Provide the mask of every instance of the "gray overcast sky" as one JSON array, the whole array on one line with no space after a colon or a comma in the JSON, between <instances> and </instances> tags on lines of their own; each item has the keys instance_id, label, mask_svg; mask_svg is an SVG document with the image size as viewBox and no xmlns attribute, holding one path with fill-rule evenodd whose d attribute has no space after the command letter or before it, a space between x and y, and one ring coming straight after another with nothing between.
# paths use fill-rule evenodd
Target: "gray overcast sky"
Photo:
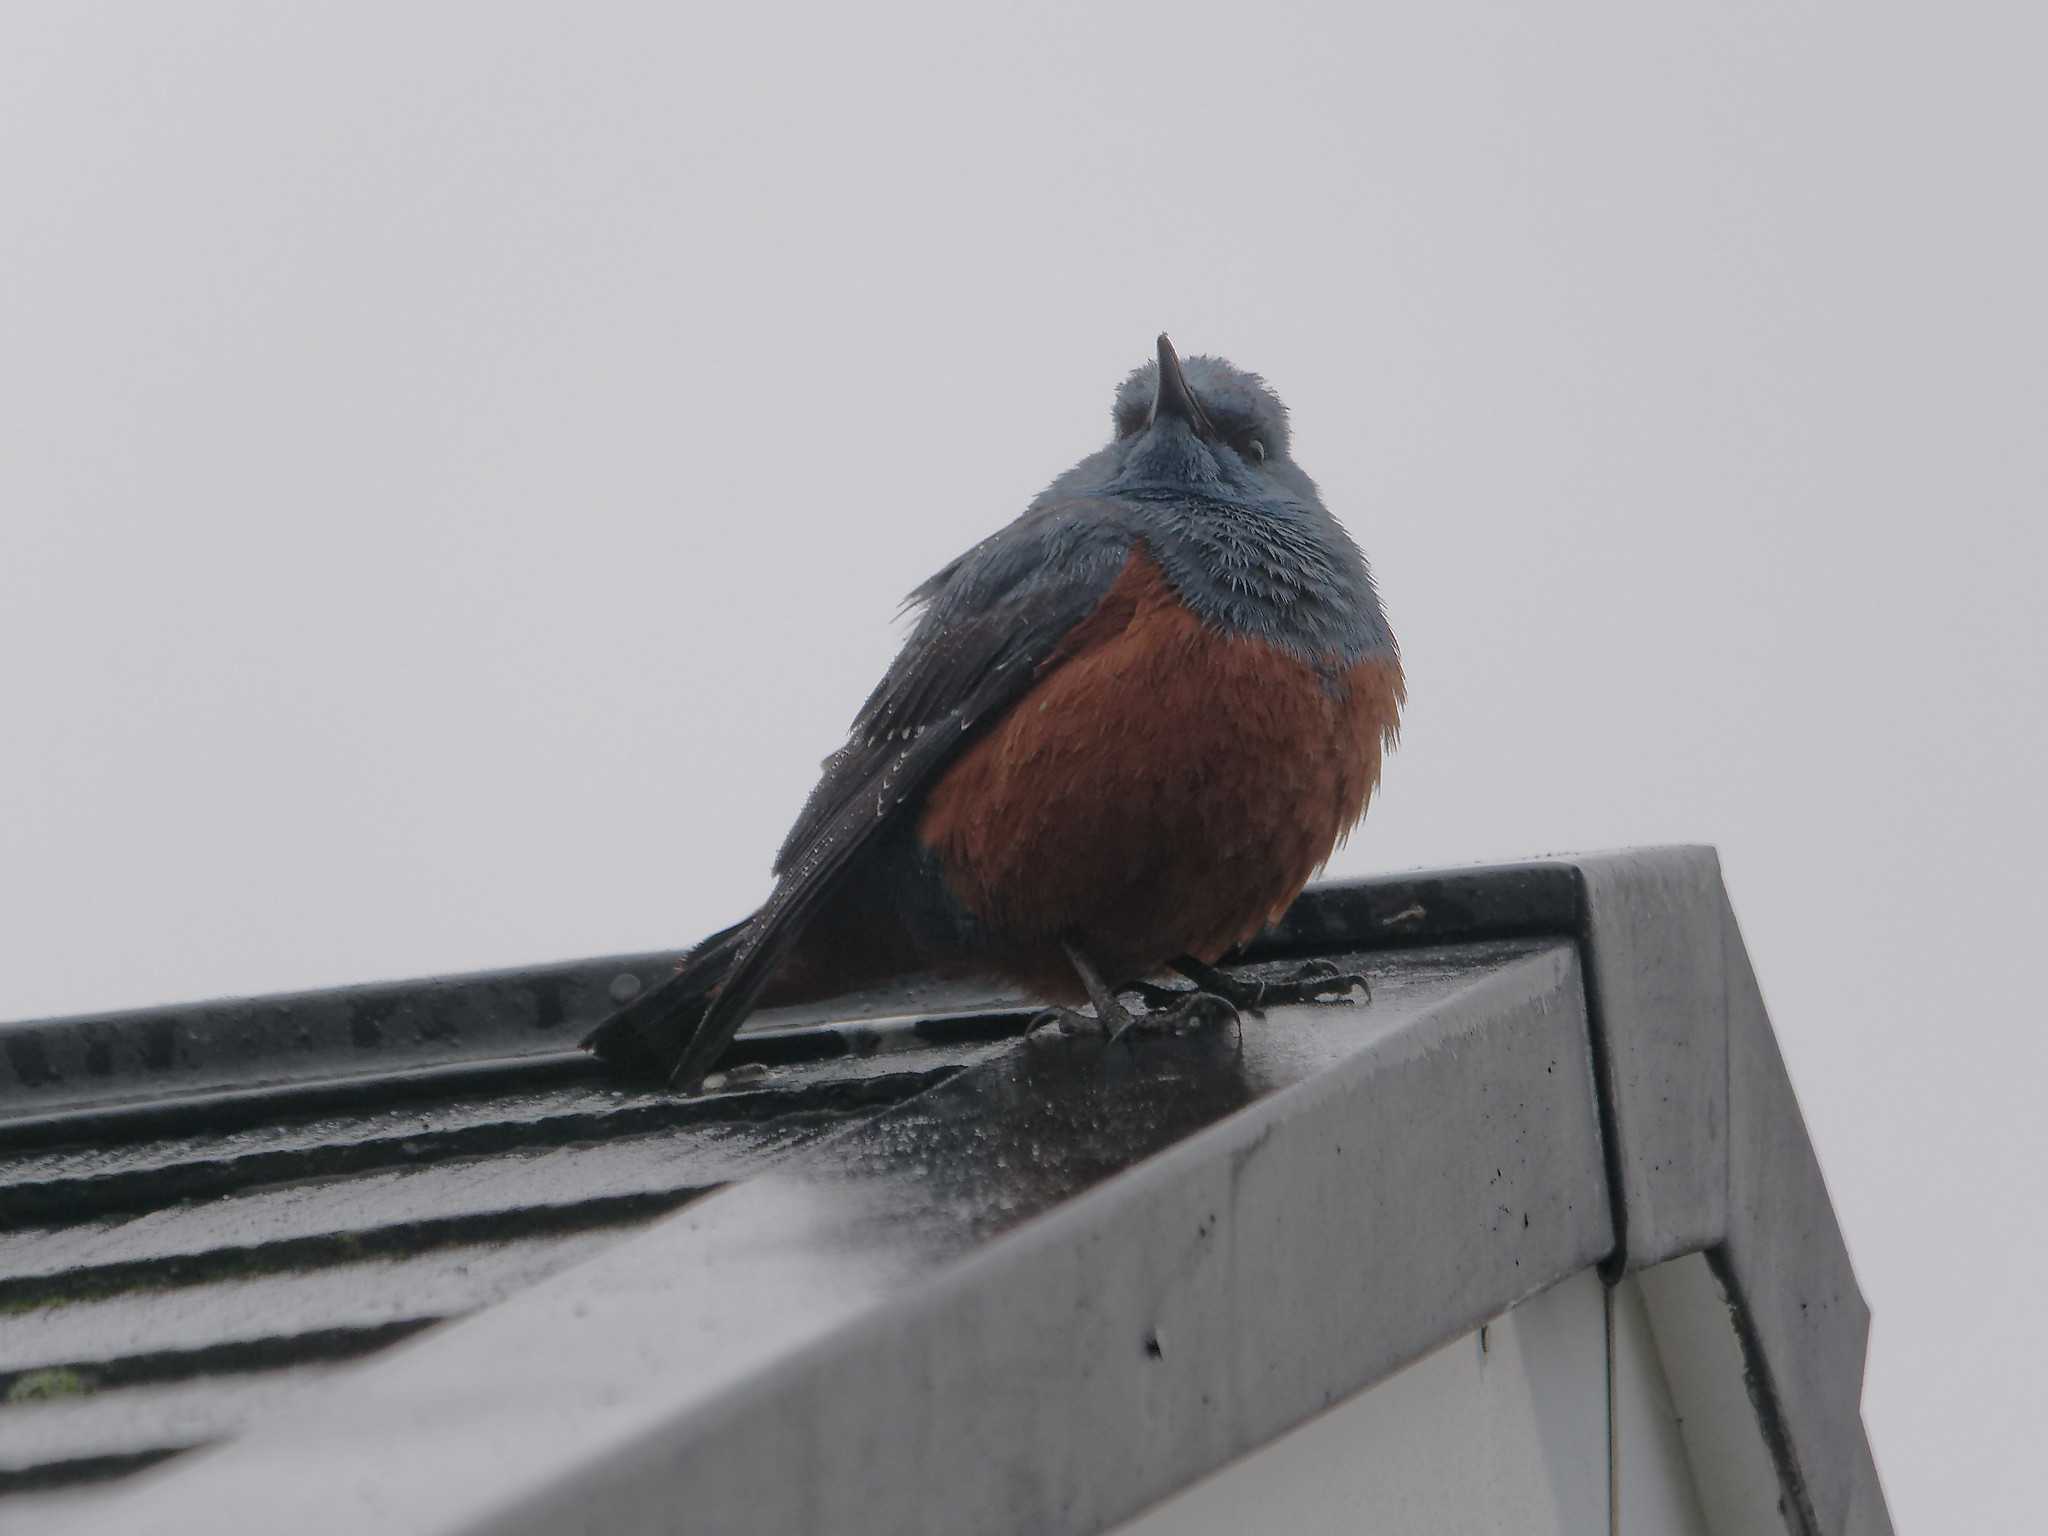
<instances>
[{"instance_id":1,"label":"gray overcast sky","mask_svg":"<svg viewBox=\"0 0 2048 1536\"><path fill-rule=\"evenodd\" d=\"M1338 874L1672 839L1717 843L1876 1318L1866 1412L1903 1529L2017 1530L2037 1519L2047 1248L2037 1199L2048 1035L2026 966L2043 933L2041 522L2048 493L2044 33L2034 5L1100 6L76 5L19 3L0 22L0 807L0 1019L678 944L748 908L814 770L897 643L896 598L1106 435L1111 390L1160 330L1264 372L1294 408L1299 456L1370 554L1409 659L1407 741Z\"/></svg>"}]
</instances>

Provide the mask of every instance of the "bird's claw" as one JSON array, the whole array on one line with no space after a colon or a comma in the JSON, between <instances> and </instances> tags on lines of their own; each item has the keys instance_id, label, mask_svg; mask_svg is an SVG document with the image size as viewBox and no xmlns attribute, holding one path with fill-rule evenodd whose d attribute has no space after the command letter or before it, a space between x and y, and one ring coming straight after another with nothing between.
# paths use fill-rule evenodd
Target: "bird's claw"
<instances>
[{"instance_id":1,"label":"bird's claw","mask_svg":"<svg viewBox=\"0 0 2048 1536\"><path fill-rule=\"evenodd\" d=\"M1372 993L1369 978L1361 972L1345 972L1328 960L1316 959L1305 963L1300 973L1288 980L1264 982L1262 986L1265 1001L1271 1004L1292 1003L1371 1003Z\"/></svg>"},{"instance_id":2,"label":"bird's claw","mask_svg":"<svg viewBox=\"0 0 2048 1536\"><path fill-rule=\"evenodd\" d=\"M1197 978L1200 986L1247 1011L1259 1013L1270 1007L1297 1004L1329 1004L1371 1001L1370 981L1361 973L1342 971L1329 960L1315 959L1303 963L1292 977L1281 979L1243 979L1221 971L1211 971Z\"/></svg>"}]
</instances>

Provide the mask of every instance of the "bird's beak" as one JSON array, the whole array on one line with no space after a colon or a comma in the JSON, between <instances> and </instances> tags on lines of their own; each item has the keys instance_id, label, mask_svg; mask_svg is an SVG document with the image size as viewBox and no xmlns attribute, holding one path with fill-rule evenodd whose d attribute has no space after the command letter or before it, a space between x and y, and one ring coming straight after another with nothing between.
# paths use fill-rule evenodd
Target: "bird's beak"
<instances>
[{"instance_id":1,"label":"bird's beak","mask_svg":"<svg viewBox=\"0 0 2048 1536\"><path fill-rule=\"evenodd\" d=\"M1167 335L1163 333L1158 337L1158 384L1148 425L1170 417L1185 421L1199 437L1206 439L1213 435L1213 429L1203 408L1188 386L1177 355Z\"/></svg>"}]
</instances>

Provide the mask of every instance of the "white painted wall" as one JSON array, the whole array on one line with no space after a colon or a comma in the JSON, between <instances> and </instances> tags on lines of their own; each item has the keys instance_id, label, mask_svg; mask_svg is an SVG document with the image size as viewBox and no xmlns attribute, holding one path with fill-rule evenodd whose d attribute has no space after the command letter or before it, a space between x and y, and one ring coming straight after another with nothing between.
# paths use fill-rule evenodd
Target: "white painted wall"
<instances>
[{"instance_id":1,"label":"white painted wall","mask_svg":"<svg viewBox=\"0 0 2048 1536\"><path fill-rule=\"evenodd\" d=\"M1284 1531L1293 1536L1480 1536L1593 1536L1610 1530L1632 1536L1708 1536L1641 1301L1632 1281L1614 1293L1613 1459L1610 1455L1609 1303L1597 1278L1586 1272L1525 1303L1479 1331L1460 1338L1124 1526L1119 1536L1234 1536L1253 1531Z\"/></svg>"}]
</instances>

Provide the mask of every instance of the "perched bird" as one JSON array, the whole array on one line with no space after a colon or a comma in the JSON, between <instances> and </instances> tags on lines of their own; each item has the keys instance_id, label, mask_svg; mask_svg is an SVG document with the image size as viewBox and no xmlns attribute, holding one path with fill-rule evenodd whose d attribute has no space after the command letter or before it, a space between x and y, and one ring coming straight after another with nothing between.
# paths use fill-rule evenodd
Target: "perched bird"
<instances>
[{"instance_id":1,"label":"perched bird","mask_svg":"<svg viewBox=\"0 0 2048 1536\"><path fill-rule=\"evenodd\" d=\"M1198 986L1175 1010L1317 997L1352 979L1320 977L1257 989L1213 969L1213 963L1275 921L1363 815L1405 699L1401 661L1365 560L1291 456L1286 408L1261 379L1217 357L1179 358L1163 334L1155 358L1128 376L1114 397L1114 439L1057 478L1020 517L927 579L908 599L922 617L824 771L776 858L774 893L750 918L702 941L675 974L634 998L583 1043L618 1070L697 1089L754 1007L808 1000L913 969L1007 979L1056 1004L1092 1003L1100 1026L1120 1032L1133 1022L1118 992L1161 997L1145 980L1175 969Z\"/></svg>"}]
</instances>

